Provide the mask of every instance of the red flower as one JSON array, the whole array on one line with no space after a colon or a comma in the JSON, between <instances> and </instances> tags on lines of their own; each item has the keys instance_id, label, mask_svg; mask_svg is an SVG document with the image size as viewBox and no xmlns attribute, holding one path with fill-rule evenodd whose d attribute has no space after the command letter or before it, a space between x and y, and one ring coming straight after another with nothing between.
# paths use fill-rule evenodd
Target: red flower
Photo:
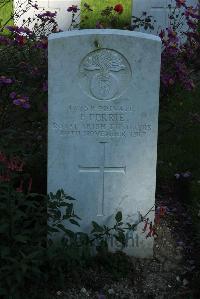
<instances>
[{"instance_id":1,"label":"red flower","mask_svg":"<svg viewBox=\"0 0 200 299\"><path fill-rule=\"evenodd\" d=\"M116 4L114 8L115 11L119 14L121 14L123 12L123 8L124 9L122 4Z\"/></svg>"},{"instance_id":2,"label":"red flower","mask_svg":"<svg viewBox=\"0 0 200 299\"><path fill-rule=\"evenodd\" d=\"M20 45L24 45L27 41L27 39L23 36L18 35L16 38L16 42Z\"/></svg>"}]
</instances>

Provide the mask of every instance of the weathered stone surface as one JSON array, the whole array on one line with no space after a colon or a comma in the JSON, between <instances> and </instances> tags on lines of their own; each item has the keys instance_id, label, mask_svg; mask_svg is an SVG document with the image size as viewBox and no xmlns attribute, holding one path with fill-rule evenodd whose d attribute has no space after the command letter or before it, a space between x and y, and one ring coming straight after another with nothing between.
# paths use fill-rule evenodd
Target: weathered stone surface
<instances>
[{"instance_id":1,"label":"weathered stone surface","mask_svg":"<svg viewBox=\"0 0 200 299\"><path fill-rule=\"evenodd\" d=\"M144 12L146 12L148 16L152 16L154 21L156 22L153 22L154 29L150 31L149 28L147 31L151 33L153 34L157 34L159 33L161 29L165 29L169 27L172 20L169 19L169 14L175 9L176 5L176 1L174 0L133 0L132 9L132 15L137 17L141 17ZM199 1L195 0L186 0L186 5L196 7ZM188 28L187 23L186 25L183 21L183 26L180 27L182 31ZM146 32L145 28L140 28L139 31ZM180 10L181 9L176 9L178 15ZM170 10L169 6L170 4L171 8Z\"/></svg>"},{"instance_id":2,"label":"weathered stone surface","mask_svg":"<svg viewBox=\"0 0 200 299\"><path fill-rule=\"evenodd\" d=\"M28 4L28 0L22 2L19 0L14 0L14 8L15 16L14 20L16 25L21 27L24 23L23 19L24 20L26 21L25 26L27 26L31 29L35 23L34 21L30 24L27 22L28 18L35 18L37 14L40 14L46 11L55 12L57 13L56 20L58 24L58 28L62 30L66 30L70 27L72 18L72 14L68 12L67 13L67 8L73 5L78 5L76 6L80 7L80 0L41 0L35 1L35 2L38 6L38 10L32 7ZM22 10L26 10L26 12L22 14ZM34 5L34 1L32 2ZM77 18L77 22L79 21Z\"/></svg>"},{"instance_id":3,"label":"weathered stone surface","mask_svg":"<svg viewBox=\"0 0 200 299\"><path fill-rule=\"evenodd\" d=\"M82 219L82 229L87 232L91 230L90 222L94 220L101 224L111 224L117 211L122 211L124 222L136 223L139 219L139 214L145 215L154 204L155 200L158 108L159 104L159 83L161 43L158 37L135 32L116 30L83 30L50 35L49 40L49 80L48 169L48 191L55 191L62 188L70 195L77 199L76 212ZM146 233L141 233L143 224L138 226L138 230L132 234L127 235L127 246L125 250L128 254L141 257L148 257L152 255L153 247L153 238L146 238ZM110 239L110 245L114 250L121 248ZM154 214L150 213L149 218L153 219Z\"/></svg>"}]
</instances>

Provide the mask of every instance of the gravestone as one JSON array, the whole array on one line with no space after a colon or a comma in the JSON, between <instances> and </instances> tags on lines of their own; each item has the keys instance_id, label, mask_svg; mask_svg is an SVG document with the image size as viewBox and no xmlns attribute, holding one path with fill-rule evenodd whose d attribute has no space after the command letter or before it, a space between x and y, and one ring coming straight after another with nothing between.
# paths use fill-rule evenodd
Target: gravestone
<instances>
[{"instance_id":1,"label":"gravestone","mask_svg":"<svg viewBox=\"0 0 200 299\"><path fill-rule=\"evenodd\" d=\"M123 214L124 222L137 223L140 219L140 214L144 215L154 206L155 200L157 136L159 97L160 65L161 45L159 38L153 35L121 30L80 30L49 35L49 63L48 160L48 192L54 192L61 188L68 194L77 199L75 206L76 213L82 218L81 227L84 232L91 232L91 221L95 221L100 224L111 225L115 214L120 210ZM153 243L153 238L146 238L146 233L142 233L143 222L133 234L126 234L127 245L124 251L130 255L138 257L152 257ZM113 251L119 249L117 244L112 241L110 246ZM148 217L153 220L155 212L151 212Z\"/></svg>"},{"instance_id":2,"label":"gravestone","mask_svg":"<svg viewBox=\"0 0 200 299\"><path fill-rule=\"evenodd\" d=\"M132 11L132 15L137 17L141 17L144 11L145 12L146 12L148 16L153 16L154 20L156 21L154 24L154 30L150 30L152 34L157 34L161 29L165 29L169 27L170 23L169 17L170 10L168 6L170 5L173 10L176 6L176 1L174 0L133 0ZM188 6L192 6L196 7L198 0L186 0L186 5ZM140 28L140 31L145 32L144 28ZM188 27L185 23L183 29Z\"/></svg>"},{"instance_id":3,"label":"gravestone","mask_svg":"<svg viewBox=\"0 0 200 299\"><path fill-rule=\"evenodd\" d=\"M23 20L27 20L30 16L31 20L34 16L45 11L56 12L57 12L56 20L58 24L58 28L62 30L67 30L70 26L72 17L71 13L67 12L67 8L73 5L77 5L79 8L81 0L42 0L32 1L33 4L36 3L38 4L38 10L32 7L28 4L28 0L26 0L22 2L19 0L14 0L14 11L16 12L20 10L21 12L21 7L19 10L20 4L22 8L23 9L27 10L26 12L18 17L16 15L14 21L16 26L22 26L23 24ZM29 27L33 28L32 27L31 24ZM27 7L29 7L28 11Z\"/></svg>"}]
</instances>

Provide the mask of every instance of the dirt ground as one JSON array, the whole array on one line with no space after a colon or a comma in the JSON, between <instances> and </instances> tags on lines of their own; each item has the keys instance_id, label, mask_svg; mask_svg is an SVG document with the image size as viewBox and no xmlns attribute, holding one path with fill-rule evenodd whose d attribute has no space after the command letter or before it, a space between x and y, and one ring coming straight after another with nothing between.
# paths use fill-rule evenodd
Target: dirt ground
<instances>
[{"instance_id":1,"label":"dirt ground","mask_svg":"<svg viewBox=\"0 0 200 299\"><path fill-rule=\"evenodd\" d=\"M81 274L81 278L67 286L65 290L56 290L52 295L52 299L62 298L67 299L82 299L86 298L103 299L110 299L114 298L127 299L144 299L148 298L163 299L167 298L196 299L200 298L200 253L194 237L191 219L182 203L172 196L170 190L167 188L162 196L157 195L157 205L163 206L167 206L167 211L158 228L158 236L155 240L154 245L154 255L153 259L139 259L131 258L132 269L127 276L116 281L111 278L109 274L103 271L96 271L91 269Z\"/></svg>"}]
</instances>

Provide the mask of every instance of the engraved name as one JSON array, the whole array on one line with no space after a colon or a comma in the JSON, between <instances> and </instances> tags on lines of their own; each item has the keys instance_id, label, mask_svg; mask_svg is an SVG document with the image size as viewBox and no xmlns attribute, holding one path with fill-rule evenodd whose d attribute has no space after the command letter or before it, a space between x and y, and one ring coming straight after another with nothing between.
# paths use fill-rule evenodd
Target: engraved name
<instances>
[{"instance_id":1,"label":"engraved name","mask_svg":"<svg viewBox=\"0 0 200 299\"><path fill-rule=\"evenodd\" d=\"M142 137L150 133L152 129L152 125L149 123L141 120L140 122L136 121L135 112L135 107L131 105L73 105L71 104L67 106L67 110L65 122L53 121L53 129L57 131L60 135L70 137L104 137L113 138Z\"/></svg>"}]
</instances>

